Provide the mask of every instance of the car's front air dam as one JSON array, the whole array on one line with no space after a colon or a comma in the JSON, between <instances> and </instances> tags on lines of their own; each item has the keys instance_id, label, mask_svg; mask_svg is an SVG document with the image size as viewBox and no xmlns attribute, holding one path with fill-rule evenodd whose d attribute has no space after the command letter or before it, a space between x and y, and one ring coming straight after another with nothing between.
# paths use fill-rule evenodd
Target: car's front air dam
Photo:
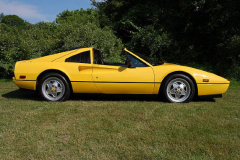
<instances>
[{"instance_id":1,"label":"car's front air dam","mask_svg":"<svg viewBox=\"0 0 240 160\"><path fill-rule=\"evenodd\" d=\"M222 94L226 92L228 88L230 83L216 83L214 84L197 84L198 88L198 94L199 96L208 95L213 95Z\"/></svg>"}]
</instances>

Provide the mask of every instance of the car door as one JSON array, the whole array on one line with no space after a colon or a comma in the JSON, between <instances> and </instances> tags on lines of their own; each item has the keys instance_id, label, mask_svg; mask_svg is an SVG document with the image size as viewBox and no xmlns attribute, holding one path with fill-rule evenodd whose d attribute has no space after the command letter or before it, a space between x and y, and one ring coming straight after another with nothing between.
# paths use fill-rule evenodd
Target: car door
<instances>
[{"instance_id":1,"label":"car door","mask_svg":"<svg viewBox=\"0 0 240 160\"><path fill-rule=\"evenodd\" d=\"M115 64L93 64L93 80L96 86L101 93L110 94L153 94L154 84L154 75L152 67L146 64L132 55L131 54L131 58L133 63L133 68L128 68L126 65L122 64L123 65Z\"/></svg>"},{"instance_id":2,"label":"car door","mask_svg":"<svg viewBox=\"0 0 240 160\"><path fill-rule=\"evenodd\" d=\"M68 75L71 82L72 88L74 93L100 93L98 89L96 87L92 79L92 59L91 61L92 54L92 50L86 49L82 49L78 51L76 52L78 53L75 52L67 57L64 58L64 62L61 62L61 66Z\"/></svg>"}]
</instances>

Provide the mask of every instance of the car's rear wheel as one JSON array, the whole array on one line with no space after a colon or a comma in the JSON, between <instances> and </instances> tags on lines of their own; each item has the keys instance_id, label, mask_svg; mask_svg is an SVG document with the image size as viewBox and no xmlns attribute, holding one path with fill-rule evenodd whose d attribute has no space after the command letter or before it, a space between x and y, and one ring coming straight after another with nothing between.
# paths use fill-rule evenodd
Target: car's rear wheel
<instances>
[{"instance_id":1,"label":"car's rear wheel","mask_svg":"<svg viewBox=\"0 0 240 160\"><path fill-rule=\"evenodd\" d=\"M64 101L68 99L70 95L70 88L68 83L64 76L60 75L62 74L54 73L49 73L45 75L40 79L38 87L39 94L40 94L42 98L48 101Z\"/></svg>"},{"instance_id":2,"label":"car's rear wheel","mask_svg":"<svg viewBox=\"0 0 240 160\"><path fill-rule=\"evenodd\" d=\"M195 87L193 82L188 76L181 74L174 74L172 75L171 75L165 79L162 85L163 85L161 89L162 95L167 101L175 103L185 103L190 101L193 99L195 92Z\"/></svg>"}]
</instances>

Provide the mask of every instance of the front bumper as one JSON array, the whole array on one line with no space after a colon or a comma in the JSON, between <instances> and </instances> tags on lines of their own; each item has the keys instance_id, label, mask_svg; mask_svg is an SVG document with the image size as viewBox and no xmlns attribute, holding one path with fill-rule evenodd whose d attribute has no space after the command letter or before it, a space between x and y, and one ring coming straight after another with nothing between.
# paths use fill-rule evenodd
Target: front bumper
<instances>
[{"instance_id":1,"label":"front bumper","mask_svg":"<svg viewBox=\"0 0 240 160\"><path fill-rule=\"evenodd\" d=\"M198 96L214 95L218 95L222 94L226 92L228 88L230 83L215 83L209 84L211 83L207 83L205 84L197 84L198 90Z\"/></svg>"}]
</instances>

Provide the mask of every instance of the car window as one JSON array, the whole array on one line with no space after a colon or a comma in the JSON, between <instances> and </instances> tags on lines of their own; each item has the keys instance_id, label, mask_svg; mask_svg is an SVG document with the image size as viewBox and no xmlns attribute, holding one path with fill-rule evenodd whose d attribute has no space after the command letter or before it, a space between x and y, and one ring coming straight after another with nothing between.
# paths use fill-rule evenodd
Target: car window
<instances>
[{"instance_id":1,"label":"car window","mask_svg":"<svg viewBox=\"0 0 240 160\"><path fill-rule=\"evenodd\" d=\"M85 51L87 52L82 52L66 59L65 62L69 62L82 63L91 63L90 58L90 51Z\"/></svg>"},{"instance_id":2,"label":"car window","mask_svg":"<svg viewBox=\"0 0 240 160\"><path fill-rule=\"evenodd\" d=\"M165 63L160 60L156 58L150 58L145 55L144 55L134 52L134 54L143 59L147 62L153 66L156 66L164 64Z\"/></svg>"},{"instance_id":3,"label":"car window","mask_svg":"<svg viewBox=\"0 0 240 160\"><path fill-rule=\"evenodd\" d=\"M94 58L93 63L96 64L103 64L103 61L102 56L100 50L98 50L94 49Z\"/></svg>"},{"instance_id":4,"label":"car window","mask_svg":"<svg viewBox=\"0 0 240 160\"><path fill-rule=\"evenodd\" d=\"M128 53L127 53L129 58L131 61L133 66L136 67L148 67L148 65L143 62L132 55Z\"/></svg>"}]
</instances>

